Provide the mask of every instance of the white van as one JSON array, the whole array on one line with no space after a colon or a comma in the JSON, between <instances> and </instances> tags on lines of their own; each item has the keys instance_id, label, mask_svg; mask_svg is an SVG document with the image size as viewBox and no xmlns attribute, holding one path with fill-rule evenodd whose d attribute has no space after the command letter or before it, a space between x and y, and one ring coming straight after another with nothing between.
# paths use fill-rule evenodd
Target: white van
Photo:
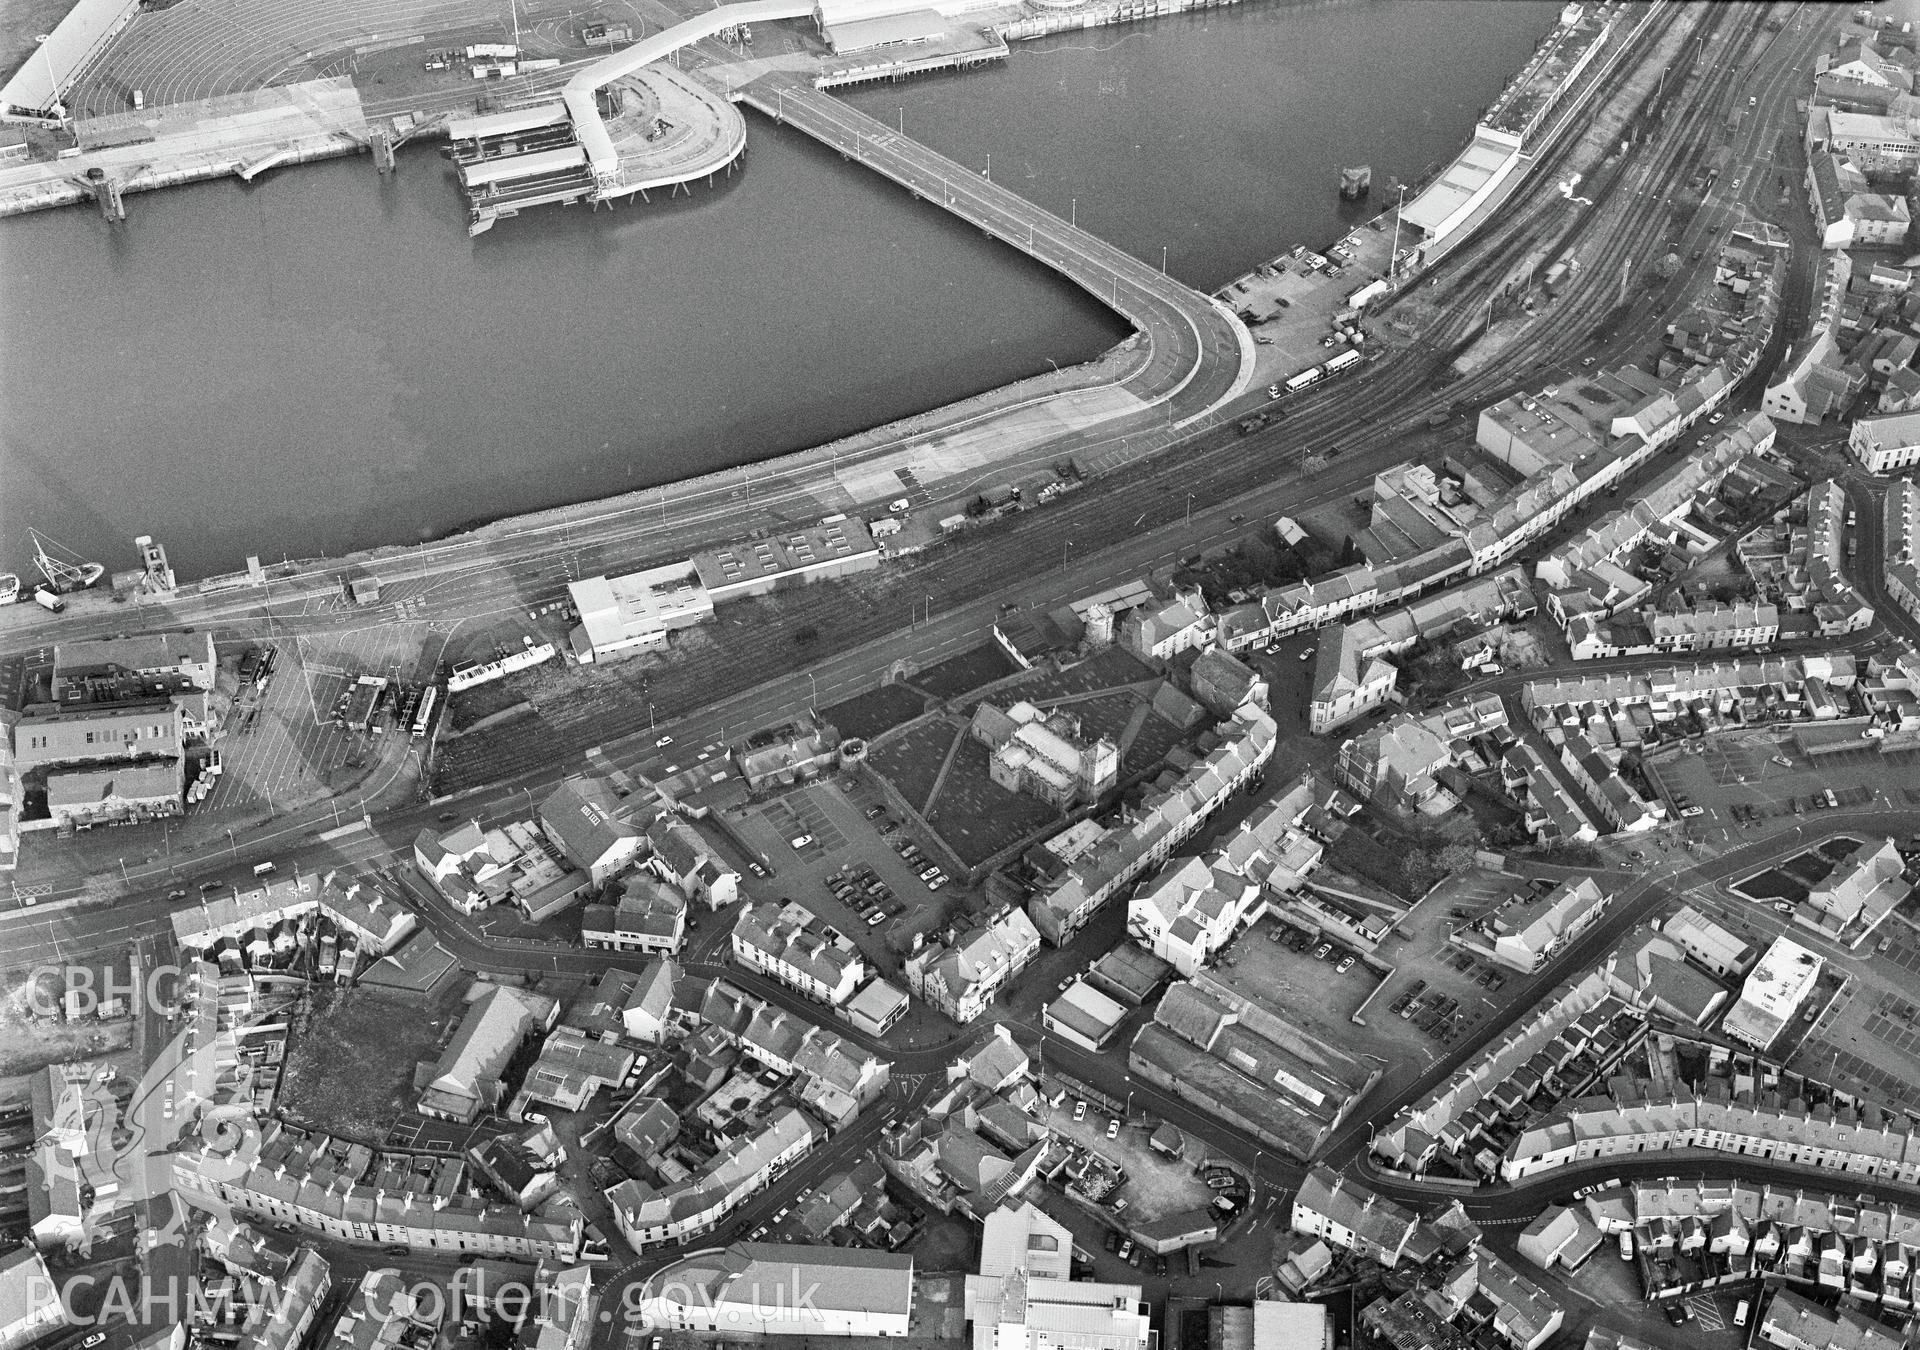
<instances>
[{"instance_id":1,"label":"white van","mask_svg":"<svg viewBox=\"0 0 1920 1350\"><path fill-rule=\"evenodd\" d=\"M1634 1254L1634 1245L1632 1231L1624 1228L1619 1234L1619 1245L1620 1255L1623 1260L1632 1261Z\"/></svg>"},{"instance_id":2,"label":"white van","mask_svg":"<svg viewBox=\"0 0 1920 1350\"><path fill-rule=\"evenodd\" d=\"M277 869L273 862L269 861L255 865L252 870L255 877L263 877L274 873Z\"/></svg>"},{"instance_id":3,"label":"white van","mask_svg":"<svg viewBox=\"0 0 1920 1350\"><path fill-rule=\"evenodd\" d=\"M1746 1327L1750 1305L1748 1300L1742 1298L1738 1303L1733 1316L1733 1326L1738 1327Z\"/></svg>"}]
</instances>

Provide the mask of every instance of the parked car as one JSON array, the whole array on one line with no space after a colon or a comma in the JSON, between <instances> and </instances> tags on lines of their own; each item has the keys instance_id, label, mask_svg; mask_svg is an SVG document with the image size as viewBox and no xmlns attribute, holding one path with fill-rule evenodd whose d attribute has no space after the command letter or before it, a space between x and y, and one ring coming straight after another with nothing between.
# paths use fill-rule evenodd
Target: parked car
<instances>
[{"instance_id":1,"label":"parked car","mask_svg":"<svg viewBox=\"0 0 1920 1350\"><path fill-rule=\"evenodd\" d=\"M1110 1120L1105 1136L1108 1141L1116 1139L1120 1129L1120 1121L1117 1117Z\"/></svg>"},{"instance_id":2,"label":"parked car","mask_svg":"<svg viewBox=\"0 0 1920 1350\"><path fill-rule=\"evenodd\" d=\"M1775 911L1785 914L1793 914L1795 907L1791 904L1784 901L1775 901L1772 906Z\"/></svg>"},{"instance_id":3,"label":"parked car","mask_svg":"<svg viewBox=\"0 0 1920 1350\"><path fill-rule=\"evenodd\" d=\"M1083 1121L1087 1111L1087 1103L1083 1100L1076 1100L1074 1105L1073 1118L1075 1122Z\"/></svg>"},{"instance_id":4,"label":"parked car","mask_svg":"<svg viewBox=\"0 0 1920 1350\"><path fill-rule=\"evenodd\" d=\"M767 868L757 861L749 861L747 865L749 870L754 876L762 879L767 878L770 874Z\"/></svg>"},{"instance_id":5,"label":"parked car","mask_svg":"<svg viewBox=\"0 0 1920 1350\"><path fill-rule=\"evenodd\" d=\"M810 834L802 834L790 839L791 847L797 851L802 850L814 842L814 837Z\"/></svg>"},{"instance_id":6,"label":"parked car","mask_svg":"<svg viewBox=\"0 0 1920 1350\"><path fill-rule=\"evenodd\" d=\"M1315 960L1324 960L1328 957L1332 950L1332 945L1329 943L1323 943L1313 951L1313 955Z\"/></svg>"},{"instance_id":7,"label":"parked car","mask_svg":"<svg viewBox=\"0 0 1920 1350\"><path fill-rule=\"evenodd\" d=\"M1122 1242L1118 1252L1119 1257L1123 1260L1127 1260L1131 1258L1134 1252L1134 1245L1131 1239L1127 1239Z\"/></svg>"},{"instance_id":8,"label":"parked car","mask_svg":"<svg viewBox=\"0 0 1920 1350\"><path fill-rule=\"evenodd\" d=\"M1118 1253L1120 1249L1121 1237L1116 1231L1108 1230L1105 1239L1105 1250L1109 1253Z\"/></svg>"},{"instance_id":9,"label":"parked car","mask_svg":"<svg viewBox=\"0 0 1920 1350\"><path fill-rule=\"evenodd\" d=\"M1336 967L1336 973L1344 974L1354 966L1356 959L1351 953L1342 958Z\"/></svg>"}]
</instances>

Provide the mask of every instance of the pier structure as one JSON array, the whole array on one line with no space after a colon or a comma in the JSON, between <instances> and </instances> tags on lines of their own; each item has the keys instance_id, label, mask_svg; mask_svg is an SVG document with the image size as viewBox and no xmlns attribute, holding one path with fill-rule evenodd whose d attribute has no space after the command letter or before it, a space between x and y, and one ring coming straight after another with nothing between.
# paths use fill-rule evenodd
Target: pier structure
<instances>
[{"instance_id":1,"label":"pier structure","mask_svg":"<svg viewBox=\"0 0 1920 1350\"><path fill-rule=\"evenodd\" d=\"M746 126L739 110L712 88L669 65L658 64L626 73L596 91L593 125L613 150L613 169L604 176L596 171L573 109L564 99L547 99L522 108L448 122L449 146L469 202L469 234L478 234L527 208L547 204L610 203L660 190L683 191L689 183L731 170L746 148Z\"/></svg>"},{"instance_id":2,"label":"pier structure","mask_svg":"<svg viewBox=\"0 0 1920 1350\"><path fill-rule=\"evenodd\" d=\"M884 176L1056 272L1128 320L1149 345L1150 355L1116 390L1101 419L1154 409L1172 426L1197 420L1245 390L1252 378L1256 354L1249 331L1231 309L1117 247L825 93L804 76L774 71L735 90L735 97Z\"/></svg>"}]
</instances>

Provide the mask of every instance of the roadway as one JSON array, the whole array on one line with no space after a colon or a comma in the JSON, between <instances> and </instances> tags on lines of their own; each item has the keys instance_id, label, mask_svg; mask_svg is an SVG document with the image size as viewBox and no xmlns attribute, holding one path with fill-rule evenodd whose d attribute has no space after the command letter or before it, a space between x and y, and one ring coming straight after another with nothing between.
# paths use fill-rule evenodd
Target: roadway
<instances>
[{"instance_id":1,"label":"roadway","mask_svg":"<svg viewBox=\"0 0 1920 1350\"><path fill-rule=\"evenodd\" d=\"M825 93L800 76L778 71L747 84L737 95L763 113L791 125L1054 270L1127 319L1151 344L1152 358L1120 384L1140 402L1139 414L1183 425L1214 410L1247 387L1254 356L1251 338L1241 321L1223 305L988 178L957 163ZM1092 439L1109 440L1112 431L1103 429L1093 434L1077 433L1047 448L1053 458L1085 449Z\"/></svg>"},{"instance_id":2,"label":"roadway","mask_svg":"<svg viewBox=\"0 0 1920 1350\"><path fill-rule=\"evenodd\" d=\"M811 674L788 676L671 725L678 743L694 742L870 686L875 672L909 651L925 659L974 645L996 606L985 599L823 662ZM1713 883L1762 864L1781 848L1776 840L1761 840L1706 862L1673 862L1646 874L1602 873L1628 888L1603 922L1517 993L1513 1006L1522 1007L1571 971L1588 968L1676 889ZM433 580L435 597L480 605L498 594L501 568L584 547L590 530L618 513L586 508L490 543L495 556L466 543L427 549L413 574ZM1244 533L1225 505L1195 514L1196 528L1168 525L1109 553L1079 559L1019 588L1020 601L1044 608L1136 566L1225 542ZM123 942L165 917L165 904L141 899L105 911L0 915L0 934L24 961L41 952L69 955L98 943ZM404 809L381 818L376 831L329 844L313 840L297 826L251 837L245 859L237 848L227 870L244 874L244 863L270 850L296 865L370 865L405 850L414 830L434 818L435 806ZM1297 1181L1302 1169L1146 1084L1130 1086L1141 1104L1218 1145L1256 1158L1257 1179L1270 1200ZM1502 1028L1489 1025L1391 1096L1362 1103L1325 1153L1332 1164L1352 1164L1365 1150L1360 1130L1422 1095L1490 1042ZM429 914L430 925L463 960L498 967L589 973L609 958L570 950L519 953L500 950L444 914ZM1335 500L1371 477L1371 469L1350 462L1316 479L1305 502L1298 482L1272 482L1232 505L1235 514ZM677 534L706 538L722 522L737 530L740 505L737 489L662 526L642 526L650 541ZM503 818L561 773L557 768L465 795L461 807ZM1521 1187L1474 1193L1471 1208L1497 1218L1537 1206L1539 1193L1571 1184L1560 1174ZM1098 1086L1127 1088L1123 1064L1116 1056L1091 1057L1049 1044L1047 1055ZM1912 813L1834 816L1827 828L1910 829ZM257 597L208 600L200 614L244 621L258 611ZM568 566L547 561L520 575L544 596L559 592ZM949 1045L895 1057L896 1072L910 1073L952 1052ZM60 635L116 629L114 616L73 616ZM652 732L611 749L616 762L632 762L652 750ZM1379 1189L1402 1198L1432 1200L1435 1192L1382 1178ZM1862 556L1876 557L1878 512L1862 515ZM1586 664L1592 671L1671 663L1669 656ZM1778 72L1765 87L1770 104L1787 88ZM1657 1157L1636 1167L1655 1174L1675 1167ZM1491 682L1503 693L1527 678L1518 673ZM756 986L756 991L785 1003L784 991ZM1756 118L1750 143L1763 135ZM850 1149L864 1136L846 1135ZM1859 578L1872 599L1872 580Z\"/></svg>"}]
</instances>

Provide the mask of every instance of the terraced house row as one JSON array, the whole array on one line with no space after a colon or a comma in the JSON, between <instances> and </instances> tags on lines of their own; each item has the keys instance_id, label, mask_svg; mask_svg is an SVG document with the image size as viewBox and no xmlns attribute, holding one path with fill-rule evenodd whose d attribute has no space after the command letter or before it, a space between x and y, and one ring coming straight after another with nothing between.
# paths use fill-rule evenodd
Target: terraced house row
<instances>
[{"instance_id":1,"label":"terraced house row","mask_svg":"<svg viewBox=\"0 0 1920 1350\"><path fill-rule=\"evenodd\" d=\"M1700 1095L1655 1092L1650 1084L1630 1080L1613 1085L1613 1096L1583 1098L1561 1104L1518 1137L1501 1164L1501 1176L1510 1181L1591 1159L1683 1148L1704 1149L1813 1170L1860 1174L1908 1185L1920 1180L1920 1138L1905 1116L1865 1104L1848 1112L1767 1093L1734 1095L1716 1080Z\"/></svg>"}]
</instances>

